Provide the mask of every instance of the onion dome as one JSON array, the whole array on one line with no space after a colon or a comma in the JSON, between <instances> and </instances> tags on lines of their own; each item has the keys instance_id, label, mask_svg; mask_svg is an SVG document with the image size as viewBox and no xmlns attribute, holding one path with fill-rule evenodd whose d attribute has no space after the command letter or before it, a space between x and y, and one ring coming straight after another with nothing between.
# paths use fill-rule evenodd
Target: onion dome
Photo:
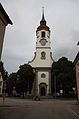
<instances>
[{"instance_id":1,"label":"onion dome","mask_svg":"<svg viewBox=\"0 0 79 119\"><path fill-rule=\"evenodd\" d=\"M40 27L39 25L36 32L42 30L50 31L48 26L46 25L46 21L44 15L44 9L43 7L42 18L40 22Z\"/></svg>"}]
</instances>

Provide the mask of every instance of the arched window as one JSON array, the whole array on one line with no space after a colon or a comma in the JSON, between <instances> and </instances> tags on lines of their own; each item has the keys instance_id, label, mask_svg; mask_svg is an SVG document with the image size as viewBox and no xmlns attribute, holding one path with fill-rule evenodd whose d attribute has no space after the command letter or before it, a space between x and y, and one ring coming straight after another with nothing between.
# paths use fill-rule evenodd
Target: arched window
<instances>
[{"instance_id":1,"label":"arched window","mask_svg":"<svg viewBox=\"0 0 79 119\"><path fill-rule=\"evenodd\" d=\"M41 78L45 78L46 76L43 72L41 75Z\"/></svg>"},{"instance_id":2,"label":"arched window","mask_svg":"<svg viewBox=\"0 0 79 119\"><path fill-rule=\"evenodd\" d=\"M46 53L45 52L41 52L41 59L46 59Z\"/></svg>"},{"instance_id":3,"label":"arched window","mask_svg":"<svg viewBox=\"0 0 79 119\"><path fill-rule=\"evenodd\" d=\"M45 31L41 32L41 37L45 37L45 32L43 32Z\"/></svg>"}]
</instances>

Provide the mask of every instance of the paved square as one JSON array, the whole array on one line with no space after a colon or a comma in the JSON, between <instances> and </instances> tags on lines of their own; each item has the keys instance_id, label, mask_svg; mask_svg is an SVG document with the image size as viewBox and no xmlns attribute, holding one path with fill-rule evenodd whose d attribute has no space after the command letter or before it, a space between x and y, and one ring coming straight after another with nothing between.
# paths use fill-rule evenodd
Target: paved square
<instances>
[{"instance_id":1,"label":"paved square","mask_svg":"<svg viewBox=\"0 0 79 119\"><path fill-rule=\"evenodd\" d=\"M57 100L53 99L49 100L35 101L24 99L18 99L6 98L5 102L4 103L3 105L2 98L0 98L0 119L79 119L79 106L78 106L76 101L70 100L71 101L66 100L68 101L62 100Z\"/></svg>"}]
</instances>

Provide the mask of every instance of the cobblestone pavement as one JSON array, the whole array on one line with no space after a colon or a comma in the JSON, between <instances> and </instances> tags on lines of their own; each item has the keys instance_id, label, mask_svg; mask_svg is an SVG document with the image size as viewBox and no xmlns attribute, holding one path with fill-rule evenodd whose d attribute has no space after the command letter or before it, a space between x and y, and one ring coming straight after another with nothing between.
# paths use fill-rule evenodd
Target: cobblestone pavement
<instances>
[{"instance_id":1,"label":"cobblestone pavement","mask_svg":"<svg viewBox=\"0 0 79 119\"><path fill-rule=\"evenodd\" d=\"M35 101L24 99L18 99L6 98L5 102L4 103L3 105L3 101L1 97L0 99L0 119L79 119L79 107L76 101L71 100L67 101L69 100L57 100L53 99L49 100Z\"/></svg>"}]
</instances>

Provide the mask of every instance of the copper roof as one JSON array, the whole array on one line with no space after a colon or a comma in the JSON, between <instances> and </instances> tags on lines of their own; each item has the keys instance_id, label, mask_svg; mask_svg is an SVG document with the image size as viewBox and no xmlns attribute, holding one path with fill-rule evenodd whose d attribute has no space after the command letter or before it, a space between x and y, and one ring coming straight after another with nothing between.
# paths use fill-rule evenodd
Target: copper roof
<instances>
[{"instance_id":1,"label":"copper roof","mask_svg":"<svg viewBox=\"0 0 79 119\"><path fill-rule=\"evenodd\" d=\"M39 26L38 25L37 31L43 30L50 31L49 27L43 24Z\"/></svg>"}]
</instances>

